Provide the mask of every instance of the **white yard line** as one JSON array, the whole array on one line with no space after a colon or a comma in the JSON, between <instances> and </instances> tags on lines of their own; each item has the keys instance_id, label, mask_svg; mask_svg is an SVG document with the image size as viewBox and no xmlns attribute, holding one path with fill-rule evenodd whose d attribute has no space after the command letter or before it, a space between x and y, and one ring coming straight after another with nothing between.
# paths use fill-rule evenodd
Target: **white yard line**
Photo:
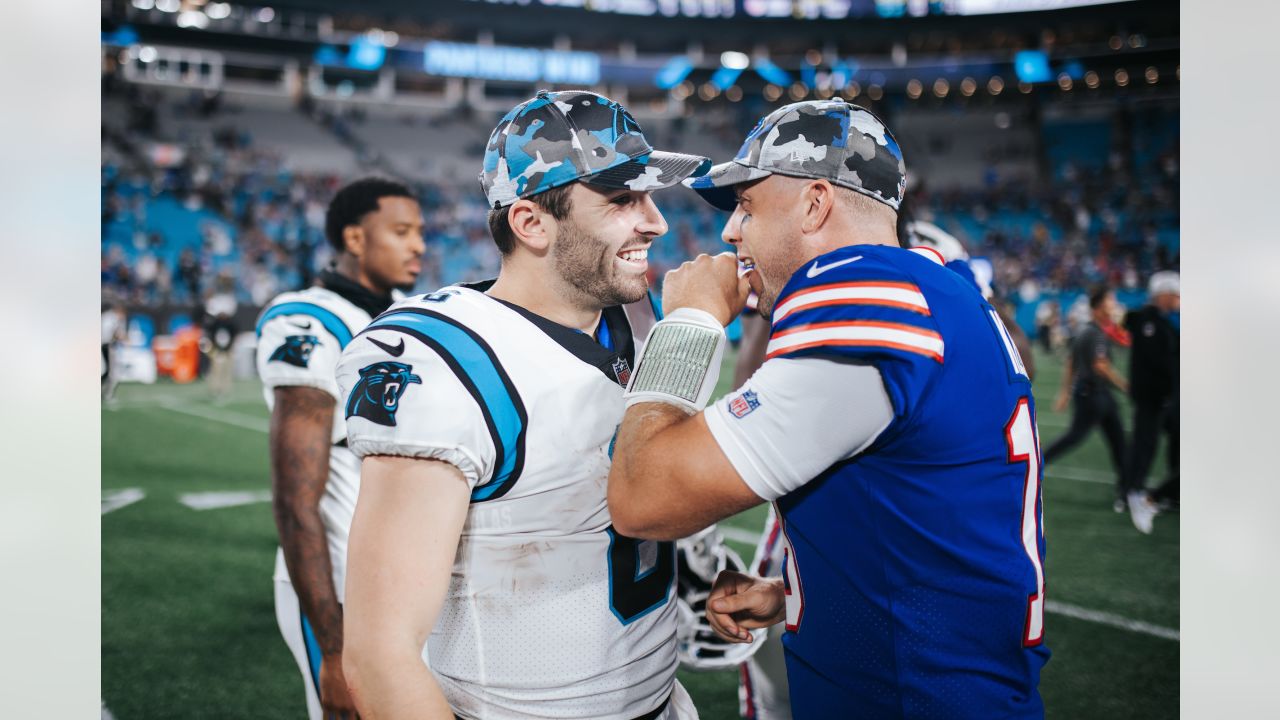
<instances>
[{"instance_id":1,"label":"white yard line","mask_svg":"<svg viewBox=\"0 0 1280 720\"><path fill-rule=\"evenodd\" d=\"M229 410L219 409L195 405L183 405L175 403L161 403L154 406L174 412L213 421L245 429L266 433L269 428L269 421L263 418L247 415Z\"/></svg>"},{"instance_id":2,"label":"white yard line","mask_svg":"<svg viewBox=\"0 0 1280 720\"><path fill-rule=\"evenodd\" d=\"M139 488L125 488L114 490L104 490L101 499L101 514L106 514L142 500L145 496L145 491Z\"/></svg>"},{"instance_id":3,"label":"white yard line","mask_svg":"<svg viewBox=\"0 0 1280 720\"><path fill-rule=\"evenodd\" d=\"M268 502L271 500L271 493L267 490L257 490L255 491L230 491L189 493L180 495L177 501L193 510L200 511Z\"/></svg>"},{"instance_id":4,"label":"white yard line","mask_svg":"<svg viewBox=\"0 0 1280 720\"><path fill-rule=\"evenodd\" d=\"M1057 601L1046 599L1045 604L1046 611L1086 621L1109 626L1173 641L1180 642L1180 634L1179 630L1156 625L1128 618L1108 612L1099 611Z\"/></svg>"},{"instance_id":5,"label":"white yard line","mask_svg":"<svg viewBox=\"0 0 1280 720\"><path fill-rule=\"evenodd\" d=\"M1115 475L1099 472L1081 468L1053 466L1047 466L1044 473L1048 477L1110 486L1115 484Z\"/></svg>"}]
</instances>

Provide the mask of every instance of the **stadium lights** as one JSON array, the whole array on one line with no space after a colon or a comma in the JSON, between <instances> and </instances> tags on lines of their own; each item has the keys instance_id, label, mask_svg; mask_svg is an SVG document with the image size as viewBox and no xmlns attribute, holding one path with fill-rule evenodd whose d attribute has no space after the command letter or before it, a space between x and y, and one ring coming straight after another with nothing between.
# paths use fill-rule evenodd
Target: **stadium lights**
<instances>
[{"instance_id":1,"label":"stadium lights","mask_svg":"<svg viewBox=\"0 0 1280 720\"><path fill-rule=\"evenodd\" d=\"M219 20L229 17L232 9L228 3L214 2L207 5L205 9L205 13L210 19Z\"/></svg>"},{"instance_id":2,"label":"stadium lights","mask_svg":"<svg viewBox=\"0 0 1280 720\"><path fill-rule=\"evenodd\" d=\"M733 51L724 51L720 57L721 66L734 70L745 70L750 64L750 60L747 55L741 52Z\"/></svg>"},{"instance_id":3,"label":"stadium lights","mask_svg":"<svg viewBox=\"0 0 1280 720\"><path fill-rule=\"evenodd\" d=\"M157 51L154 47L148 46L143 46L138 53L138 59L144 63L149 63L155 61L158 55Z\"/></svg>"},{"instance_id":4,"label":"stadium lights","mask_svg":"<svg viewBox=\"0 0 1280 720\"><path fill-rule=\"evenodd\" d=\"M988 80L987 87L989 93L994 96L1001 94L1004 88L1004 80L999 76L993 76Z\"/></svg>"},{"instance_id":5,"label":"stadium lights","mask_svg":"<svg viewBox=\"0 0 1280 720\"><path fill-rule=\"evenodd\" d=\"M654 81L657 87L664 89L671 89L680 86L686 79L693 69L693 64L686 56L680 55L672 58L660 68L655 77ZM692 86L685 96L692 93Z\"/></svg>"},{"instance_id":6,"label":"stadium lights","mask_svg":"<svg viewBox=\"0 0 1280 720\"><path fill-rule=\"evenodd\" d=\"M196 10L187 10L179 13L176 20L176 25L181 28L188 28L203 29L207 27L210 21L209 17L203 12Z\"/></svg>"},{"instance_id":7,"label":"stadium lights","mask_svg":"<svg viewBox=\"0 0 1280 720\"><path fill-rule=\"evenodd\" d=\"M177 13L181 5L180 0L156 0L155 5L156 9L166 13Z\"/></svg>"},{"instance_id":8,"label":"stadium lights","mask_svg":"<svg viewBox=\"0 0 1280 720\"><path fill-rule=\"evenodd\" d=\"M145 11L153 9L155 6L155 0L132 0L132 6L137 9Z\"/></svg>"},{"instance_id":9,"label":"stadium lights","mask_svg":"<svg viewBox=\"0 0 1280 720\"><path fill-rule=\"evenodd\" d=\"M259 23L270 23L275 17L275 11L270 7L263 7L258 12L256 18Z\"/></svg>"},{"instance_id":10,"label":"stadium lights","mask_svg":"<svg viewBox=\"0 0 1280 720\"><path fill-rule=\"evenodd\" d=\"M789 74L770 60L765 58L756 58L754 65L755 72L768 83L776 86L783 87L790 85L792 81Z\"/></svg>"}]
</instances>

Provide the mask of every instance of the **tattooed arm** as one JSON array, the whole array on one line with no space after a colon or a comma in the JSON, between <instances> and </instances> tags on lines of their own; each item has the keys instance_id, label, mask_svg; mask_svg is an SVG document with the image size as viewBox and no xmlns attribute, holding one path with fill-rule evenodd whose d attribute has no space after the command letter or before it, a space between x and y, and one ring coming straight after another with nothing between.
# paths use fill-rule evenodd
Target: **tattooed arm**
<instances>
[{"instance_id":1,"label":"tattooed arm","mask_svg":"<svg viewBox=\"0 0 1280 720\"><path fill-rule=\"evenodd\" d=\"M341 717L354 712L354 705L342 673L341 655L343 647L342 613L333 585L331 560L319 506L329 475L329 458L335 401L332 395L320 389L302 386L276 387L269 434L274 515L290 579L322 652L319 693L326 715L332 713Z\"/></svg>"}]
</instances>

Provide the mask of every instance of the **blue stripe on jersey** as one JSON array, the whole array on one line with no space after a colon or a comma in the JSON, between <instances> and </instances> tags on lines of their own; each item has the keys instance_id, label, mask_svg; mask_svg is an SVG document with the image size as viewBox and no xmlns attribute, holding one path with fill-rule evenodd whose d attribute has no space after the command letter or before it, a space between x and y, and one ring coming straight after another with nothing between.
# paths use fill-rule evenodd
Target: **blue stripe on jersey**
<instances>
[{"instance_id":1,"label":"blue stripe on jersey","mask_svg":"<svg viewBox=\"0 0 1280 720\"><path fill-rule=\"evenodd\" d=\"M265 324L273 318L283 315L303 314L314 318L320 322L330 334L337 339L341 347L345 347L352 340L352 334L346 324L333 312L316 304L304 302L287 302L269 308L262 314L257 323L255 329L256 334L260 337Z\"/></svg>"},{"instance_id":2,"label":"blue stripe on jersey","mask_svg":"<svg viewBox=\"0 0 1280 720\"><path fill-rule=\"evenodd\" d=\"M599 344L610 351L614 350L612 340L607 323L602 314L598 326L596 339Z\"/></svg>"},{"instance_id":3,"label":"blue stripe on jersey","mask_svg":"<svg viewBox=\"0 0 1280 720\"><path fill-rule=\"evenodd\" d=\"M322 654L316 638L306 615L300 613L303 638L310 671L318 697L320 690L319 674L322 662Z\"/></svg>"},{"instance_id":4,"label":"blue stripe on jersey","mask_svg":"<svg viewBox=\"0 0 1280 720\"><path fill-rule=\"evenodd\" d=\"M448 319L425 310L405 309L384 314L368 326L366 330L382 329L404 332L433 348L446 362L477 401L485 417L496 451L496 467L490 482L473 490L470 498L474 502L492 499L505 493L523 465L523 448L527 416L517 393L493 352L479 337Z\"/></svg>"},{"instance_id":5,"label":"blue stripe on jersey","mask_svg":"<svg viewBox=\"0 0 1280 720\"><path fill-rule=\"evenodd\" d=\"M647 296L655 316L657 320L663 320L663 313L660 302L657 299L652 291L647 291Z\"/></svg>"}]
</instances>

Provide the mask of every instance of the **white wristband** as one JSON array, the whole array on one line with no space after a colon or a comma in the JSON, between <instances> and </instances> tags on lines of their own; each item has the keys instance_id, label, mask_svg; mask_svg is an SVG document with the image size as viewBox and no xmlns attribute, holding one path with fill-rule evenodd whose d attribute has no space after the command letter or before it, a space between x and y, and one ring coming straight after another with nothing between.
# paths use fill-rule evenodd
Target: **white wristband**
<instances>
[{"instance_id":1,"label":"white wristband","mask_svg":"<svg viewBox=\"0 0 1280 720\"><path fill-rule=\"evenodd\" d=\"M709 312L691 308L680 308L653 326L624 395L627 408L639 402L662 402L679 406L691 415L704 408L718 380L721 362L727 340L723 326Z\"/></svg>"}]
</instances>

